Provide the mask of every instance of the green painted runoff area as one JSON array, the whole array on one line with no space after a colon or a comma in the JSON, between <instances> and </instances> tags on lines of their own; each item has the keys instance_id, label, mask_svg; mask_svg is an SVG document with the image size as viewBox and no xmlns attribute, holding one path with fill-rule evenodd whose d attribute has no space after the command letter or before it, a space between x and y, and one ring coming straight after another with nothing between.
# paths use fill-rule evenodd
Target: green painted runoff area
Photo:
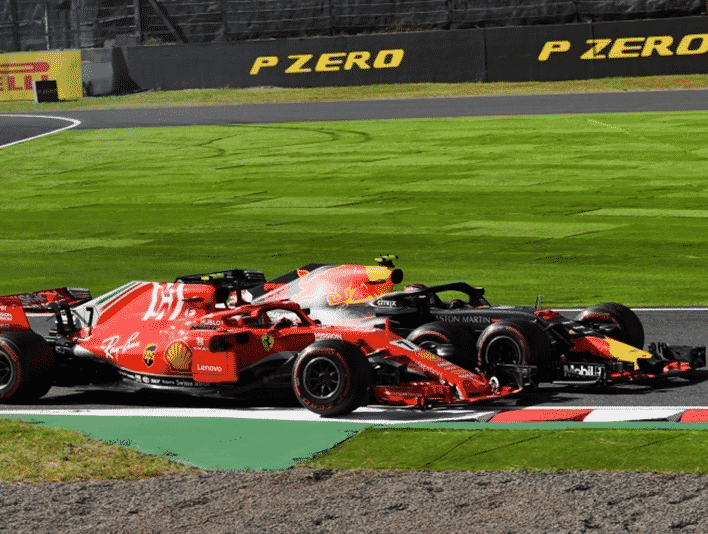
<instances>
[{"instance_id":1,"label":"green painted runoff area","mask_svg":"<svg viewBox=\"0 0 708 534\"><path fill-rule=\"evenodd\" d=\"M548 306L582 306L609 300L635 305L707 305L705 228L708 220L708 112L654 113L455 118L159 128L73 130L2 150L1 183L0 253L3 259L2 294L68 285L91 288L95 296L131 280L173 280L177 275L239 267L260 268L271 278L311 262L371 263L380 253L397 253L408 282L436 283L462 279L485 287L491 303L532 305L539 293Z\"/></svg>"},{"instance_id":2,"label":"green painted runoff area","mask_svg":"<svg viewBox=\"0 0 708 534\"><path fill-rule=\"evenodd\" d=\"M224 418L176 417L120 417L116 416L22 415L4 416L0 416L42 422L45 426L81 431L92 439L129 447L147 454L163 456L173 461L209 470L268 470L285 469L302 460L311 458L315 454L330 448L370 425L358 423L343 423L334 421L314 422L298 422Z\"/></svg>"},{"instance_id":3,"label":"green painted runoff area","mask_svg":"<svg viewBox=\"0 0 708 534\"><path fill-rule=\"evenodd\" d=\"M161 456L180 463L208 470L280 470L298 465L333 468L462 470L495 469L572 469L675 470L685 472L708 472L708 464L704 452L708 443L708 432L704 425L663 422L629 423L584 423L570 422L507 424L460 422L405 423L399 425L376 425L357 423L208 418L87 416L59 415L12 415L7 417L42 423L45 427L75 430L85 433L89 438L127 447L146 454Z\"/></svg>"}]
</instances>

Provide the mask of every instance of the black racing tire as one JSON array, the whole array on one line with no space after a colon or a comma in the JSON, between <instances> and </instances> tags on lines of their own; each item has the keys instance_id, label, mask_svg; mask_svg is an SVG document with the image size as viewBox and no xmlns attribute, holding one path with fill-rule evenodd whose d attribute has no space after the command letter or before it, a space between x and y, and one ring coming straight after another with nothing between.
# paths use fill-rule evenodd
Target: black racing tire
<instances>
[{"instance_id":1,"label":"black racing tire","mask_svg":"<svg viewBox=\"0 0 708 534\"><path fill-rule=\"evenodd\" d=\"M599 303L586 309L577 316L575 320L584 324L601 323L612 323L616 324L621 332L621 336L617 336L618 340L641 350L644 346L645 337L643 326L640 320L634 312L624 305L612 302L606 302L604 303Z\"/></svg>"},{"instance_id":2,"label":"black racing tire","mask_svg":"<svg viewBox=\"0 0 708 534\"><path fill-rule=\"evenodd\" d=\"M474 370L478 365L477 354L473 337L465 327L440 321L425 324L415 329L407 336L408 340L440 357L447 359L456 365L469 370ZM453 354L447 354L437 348L441 345L453 346Z\"/></svg>"},{"instance_id":3,"label":"black racing tire","mask_svg":"<svg viewBox=\"0 0 708 534\"><path fill-rule=\"evenodd\" d=\"M485 370L495 372L498 364L526 365L534 365L544 368L549 364L552 358L552 347L548 337L539 326L528 321L517 319L504 319L491 325L484 330L477 341L477 348L481 364Z\"/></svg>"},{"instance_id":4,"label":"black racing tire","mask_svg":"<svg viewBox=\"0 0 708 534\"><path fill-rule=\"evenodd\" d=\"M53 385L54 356L49 346L41 336L33 332L10 332L0 335L0 403L24 403L34 401L45 395Z\"/></svg>"},{"instance_id":5,"label":"black racing tire","mask_svg":"<svg viewBox=\"0 0 708 534\"><path fill-rule=\"evenodd\" d=\"M358 348L342 341L333 340L315 342L300 353L294 363L292 376L294 392L299 402L306 408L324 417L345 415L366 404L372 381L371 369L368 360Z\"/></svg>"}]
</instances>

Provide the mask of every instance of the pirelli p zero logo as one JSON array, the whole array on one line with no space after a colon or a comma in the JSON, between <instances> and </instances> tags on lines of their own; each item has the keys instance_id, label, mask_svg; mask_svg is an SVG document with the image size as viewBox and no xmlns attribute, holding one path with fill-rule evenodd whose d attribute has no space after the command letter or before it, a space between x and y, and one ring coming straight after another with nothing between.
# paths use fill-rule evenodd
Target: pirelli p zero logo
<instances>
[{"instance_id":1,"label":"pirelli p zero logo","mask_svg":"<svg viewBox=\"0 0 708 534\"><path fill-rule=\"evenodd\" d=\"M334 52L323 53L318 55L312 54L293 54L283 58L276 56L260 56L255 59L250 70L250 75L254 76L271 69L276 69L286 74L305 74L314 72L319 73L359 70L365 71L373 69L391 69L398 68L402 63L405 55L403 49L389 49L376 52L366 51Z\"/></svg>"},{"instance_id":2,"label":"pirelli p zero logo","mask_svg":"<svg viewBox=\"0 0 708 534\"><path fill-rule=\"evenodd\" d=\"M32 100L45 94L41 85L36 96L34 82L45 81L56 81L57 85L56 99L78 99L83 97L81 50L64 50L62 51L43 51L0 53L0 101L11 101Z\"/></svg>"},{"instance_id":3,"label":"pirelli p zero logo","mask_svg":"<svg viewBox=\"0 0 708 534\"><path fill-rule=\"evenodd\" d=\"M41 80L48 80L48 75L44 74L50 70L50 65L46 62L41 61L39 62L15 63L0 63L0 91L29 91L33 90L33 75L38 75Z\"/></svg>"},{"instance_id":4,"label":"pirelli p zero logo","mask_svg":"<svg viewBox=\"0 0 708 534\"><path fill-rule=\"evenodd\" d=\"M626 37L613 39L609 38L588 39L580 52L579 59L584 60L609 60L629 58L642 58L680 56L696 56L708 53L708 32L699 34L689 34L679 38L668 35L641 37ZM538 62L544 62L571 52L573 48L571 41L567 40L559 40L555 41L547 41L543 46L537 58Z\"/></svg>"}]
</instances>

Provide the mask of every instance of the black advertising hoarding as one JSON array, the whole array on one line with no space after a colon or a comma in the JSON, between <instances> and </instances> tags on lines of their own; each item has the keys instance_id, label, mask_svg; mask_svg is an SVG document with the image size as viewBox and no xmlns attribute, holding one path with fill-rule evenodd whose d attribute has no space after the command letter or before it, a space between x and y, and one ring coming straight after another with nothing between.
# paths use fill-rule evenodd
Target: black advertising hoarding
<instances>
[{"instance_id":1,"label":"black advertising hoarding","mask_svg":"<svg viewBox=\"0 0 708 534\"><path fill-rule=\"evenodd\" d=\"M439 32L417 32L394 34L258 41L248 41L219 45L183 45L164 47L133 47L127 49L127 62L131 79L144 89L160 89L165 90L202 88L270 86L293 87L341 86L389 83L485 81L485 59L483 29Z\"/></svg>"},{"instance_id":2,"label":"black advertising hoarding","mask_svg":"<svg viewBox=\"0 0 708 534\"><path fill-rule=\"evenodd\" d=\"M642 76L672 74L708 73L708 17L686 17L680 18L625 22L604 22L589 24L513 27L485 29L485 40L487 55L487 81L541 81L583 79L622 76Z\"/></svg>"},{"instance_id":3,"label":"black advertising hoarding","mask_svg":"<svg viewBox=\"0 0 708 534\"><path fill-rule=\"evenodd\" d=\"M695 73L708 73L708 17L689 17L658 20L636 21L631 23L611 22L597 23L593 24L593 42L586 46L582 56L584 60L593 64L593 77L638 76Z\"/></svg>"},{"instance_id":4,"label":"black advertising hoarding","mask_svg":"<svg viewBox=\"0 0 708 534\"><path fill-rule=\"evenodd\" d=\"M485 29L485 47L487 54L487 81L549 81L591 78L591 66L579 60L575 54L567 52L582 47L586 41L592 38L592 24L547 25L489 28Z\"/></svg>"},{"instance_id":5,"label":"black advertising hoarding","mask_svg":"<svg viewBox=\"0 0 708 534\"><path fill-rule=\"evenodd\" d=\"M550 81L625 76L708 73L708 17L685 17L658 20L505 27L477 29L275 40L256 40L222 44L130 47L126 51L127 76L141 88L164 90L206 88L271 86L290 87L344 86L392 83L503 81Z\"/></svg>"},{"instance_id":6,"label":"black advertising hoarding","mask_svg":"<svg viewBox=\"0 0 708 534\"><path fill-rule=\"evenodd\" d=\"M251 62L251 67L248 73L250 86L270 85L294 87L361 85L386 83L441 82L484 81L485 64L483 30L458 30L441 32L419 32L312 39L298 39L263 42L260 47L254 47L246 53Z\"/></svg>"},{"instance_id":7,"label":"black advertising hoarding","mask_svg":"<svg viewBox=\"0 0 708 534\"><path fill-rule=\"evenodd\" d=\"M204 45L180 45L155 47L147 46L126 48L126 62L130 79L143 89L168 90L232 87L247 87L238 83L249 68L239 47L225 44L208 44Z\"/></svg>"}]
</instances>

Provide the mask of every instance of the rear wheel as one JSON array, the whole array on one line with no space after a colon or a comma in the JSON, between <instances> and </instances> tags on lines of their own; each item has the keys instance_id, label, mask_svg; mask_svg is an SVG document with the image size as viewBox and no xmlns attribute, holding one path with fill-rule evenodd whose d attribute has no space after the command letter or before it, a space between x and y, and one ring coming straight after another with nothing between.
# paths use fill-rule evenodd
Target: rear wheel
<instances>
[{"instance_id":1,"label":"rear wheel","mask_svg":"<svg viewBox=\"0 0 708 534\"><path fill-rule=\"evenodd\" d=\"M576 321L589 325L598 324L615 324L617 333L611 336L636 348L642 349L644 345L644 331L641 321L633 311L627 307L617 303L609 302L607 303L600 303L590 307L583 311L576 317Z\"/></svg>"},{"instance_id":2,"label":"rear wheel","mask_svg":"<svg viewBox=\"0 0 708 534\"><path fill-rule=\"evenodd\" d=\"M53 382L54 356L49 346L43 338L34 332L11 332L0 335L0 402L12 402L19 403L37 400L48 392Z\"/></svg>"},{"instance_id":3,"label":"rear wheel","mask_svg":"<svg viewBox=\"0 0 708 534\"><path fill-rule=\"evenodd\" d=\"M417 328L407 336L408 340L442 358L446 359L459 366L472 371L477 365L477 361L474 341L469 333L465 328L439 321L425 324Z\"/></svg>"},{"instance_id":4,"label":"rear wheel","mask_svg":"<svg viewBox=\"0 0 708 534\"><path fill-rule=\"evenodd\" d=\"M316 342L301 352L294 363L293 372L293 389L298 400L303 406L320 415L327 417L347 414L366 404L371 381L371 370L368 361L358 348L341 341L334 340Z\"/></svg>"}]
</instances>

